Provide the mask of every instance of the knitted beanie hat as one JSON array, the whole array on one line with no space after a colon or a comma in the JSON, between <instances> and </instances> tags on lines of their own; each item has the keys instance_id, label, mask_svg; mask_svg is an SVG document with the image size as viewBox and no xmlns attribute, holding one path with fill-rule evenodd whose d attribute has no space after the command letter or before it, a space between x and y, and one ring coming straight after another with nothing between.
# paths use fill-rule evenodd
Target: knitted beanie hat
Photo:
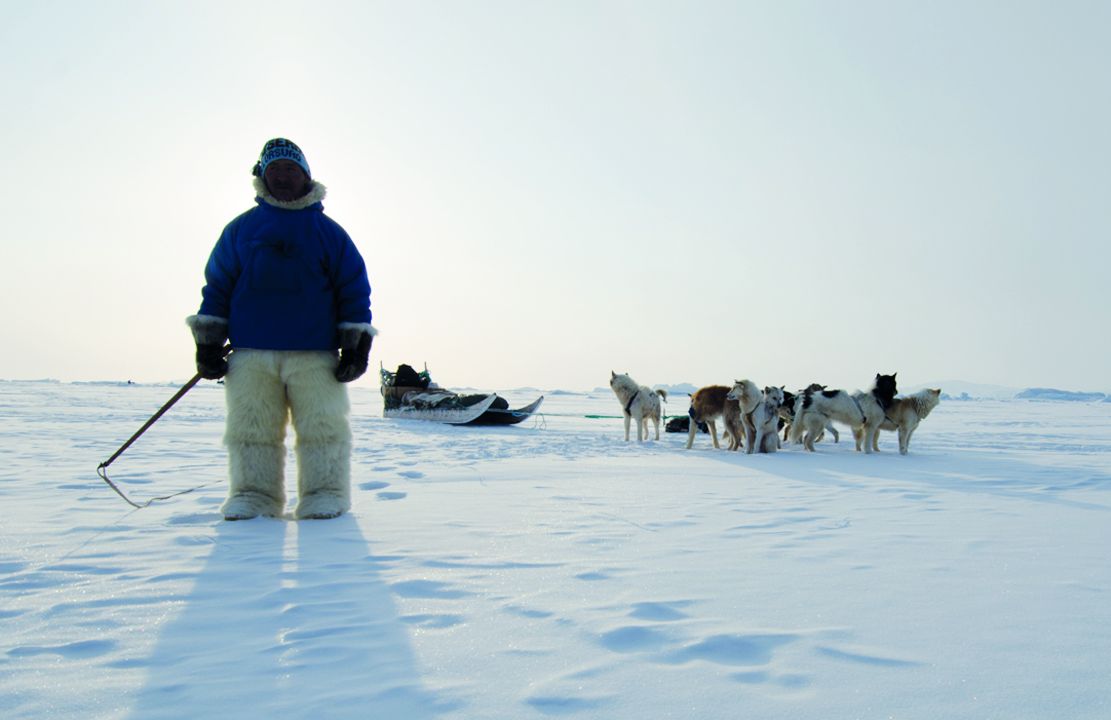
<instances>
[{"instance_id":1,"label":"knitted beanie hat","mask_svg":"<svg viewBox=\"0 0 1111 720\"><path fill-rule=\"evenodd\" d=\"M253 175L261 177L269 164L277 160L289 160L298 164L311 180L311 171L302 151L296 144L286 138L275 138L266 142L263 148L258 161L252 171Z\"/></svg>"}]
</instances>

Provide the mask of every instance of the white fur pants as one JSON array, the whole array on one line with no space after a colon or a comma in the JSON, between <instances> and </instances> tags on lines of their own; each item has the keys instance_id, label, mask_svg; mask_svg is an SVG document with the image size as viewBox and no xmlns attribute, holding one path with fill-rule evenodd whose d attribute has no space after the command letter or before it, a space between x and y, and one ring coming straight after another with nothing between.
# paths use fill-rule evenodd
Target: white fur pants
<instances>
[{"instance_id":1,"label":"white fur pants","mask_svg":"<svg viewBox=\"0 0 1111 720\"><path fill-rule=\"evenodd\" d=\"M237 350L231 354L225 384L227 411L225 442L229 455L229 493L223 509L226 517L281 516L285 506L284 467L286 426L291 417L296 434L298 493L297 517L334 517L350 509L350 462L352 438L349 422L350 407L346 387L333 377L337 357L328 352Z\"/></svg>"}]
</instances>

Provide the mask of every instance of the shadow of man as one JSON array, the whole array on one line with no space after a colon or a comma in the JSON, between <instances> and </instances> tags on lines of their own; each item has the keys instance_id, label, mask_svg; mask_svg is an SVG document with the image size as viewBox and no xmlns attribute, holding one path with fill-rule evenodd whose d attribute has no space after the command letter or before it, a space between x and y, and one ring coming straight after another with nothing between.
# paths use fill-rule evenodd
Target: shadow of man
<instances>
[{"instance_id":1,"label":"shadow of man","mask_svg":"<svg viewBox=\"0 0 1111 720\"><path fill-rule=\"evenodd\" d=\"M130 718L146 720L233 716L332 719L378 717L431 718L452 705L423 689L408 636L356 519L349 515L332 520L294 523L266 520L219 524L214 546L179 616L166 625L146 665L149 672L143 688L137 693Z\"/></svg>"},{"instance_id":2,"label":"shadow of man","mask_svg":"<svg viewBox=\"0 0 1111 720\"><path fill-rule=\"evenodd\" d=\"M300 700L314 704L330 718L404 718L414 720L433 717L455 707L455 703L424 688L405 626L400 620L389 588L379 575L379 561L371 555L355 516L345 515L329 521L304 521L297 523L297 566L290 574L289 603L285 610L291 628L283 637L284 650L281 661L289 682L289 706Z\"/></svg>"}]
</instances>

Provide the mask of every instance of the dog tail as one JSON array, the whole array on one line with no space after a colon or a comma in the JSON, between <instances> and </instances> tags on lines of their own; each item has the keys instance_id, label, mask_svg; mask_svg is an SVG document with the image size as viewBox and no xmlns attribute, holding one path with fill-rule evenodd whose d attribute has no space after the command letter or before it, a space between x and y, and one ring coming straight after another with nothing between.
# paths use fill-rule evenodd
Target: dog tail
<instances>
[{"instance_id":1,"label":"dog tail","mask_svg":"<svg viewBox=\"0 0 1111 720\"><path fill-rule=\"evenodd\" d=\"M663 389L657 389L655 392L659 395L664 402L668 401L667 400L667 391Z\"/></svg>"}]
</instances>

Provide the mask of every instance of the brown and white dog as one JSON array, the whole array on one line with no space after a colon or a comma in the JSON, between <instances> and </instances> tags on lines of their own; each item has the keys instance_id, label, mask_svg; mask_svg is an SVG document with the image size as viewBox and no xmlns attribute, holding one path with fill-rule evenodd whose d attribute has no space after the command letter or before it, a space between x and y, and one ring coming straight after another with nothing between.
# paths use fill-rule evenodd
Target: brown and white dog
<instances>
[{"instance_id":1,"label":"brown and white dog","mask_svg":"<svg viewBox=\"0 0 1111 720\"><path fill-rule=\"evenodd\" d=\"M610 385L622 406L626 443L630 438L630 423L636 420L638 442L644 441L648 436L647 422L653 420L655 427L655 440L660 440L659 429L662 411L661 400L666 401L667 393L663 389L653 390L647 386L640 385L627 374L616 374L612 369Z\"/></svg>"},{"instance_id":2,"label":"brown and white dog","mask_svg":"<svg viewBox=\"0 0 1111 720\"><path fill-rule=\"evenodd\" d=\"M691 449L697 430L698 423L705 423L709 428L714 448L720 448L716 427L716 420L724 418L726 404L726 397L730 391L728 387L721 385L709 385L701 388L691 395L691 404L689 412L691 420L686 448Z\"/></svg>"},{"instance_id":3,"label":"brown and white dog","mask_svg":"<svg viewBox=\"0 0 1111 720\"><path fill-rule=\"evenodd\" d=\"M880 426L881 430L898 431L899 451L903 456L907 454L911 437L921 420L925 419L940 402L941 388L936 389L925 389L909 396L895 398ZM854 430L854 435L859 451L864 440L864 433ZM874 437L873 450L878 452L878 432Z\"/></svg>"}]
</instances>

